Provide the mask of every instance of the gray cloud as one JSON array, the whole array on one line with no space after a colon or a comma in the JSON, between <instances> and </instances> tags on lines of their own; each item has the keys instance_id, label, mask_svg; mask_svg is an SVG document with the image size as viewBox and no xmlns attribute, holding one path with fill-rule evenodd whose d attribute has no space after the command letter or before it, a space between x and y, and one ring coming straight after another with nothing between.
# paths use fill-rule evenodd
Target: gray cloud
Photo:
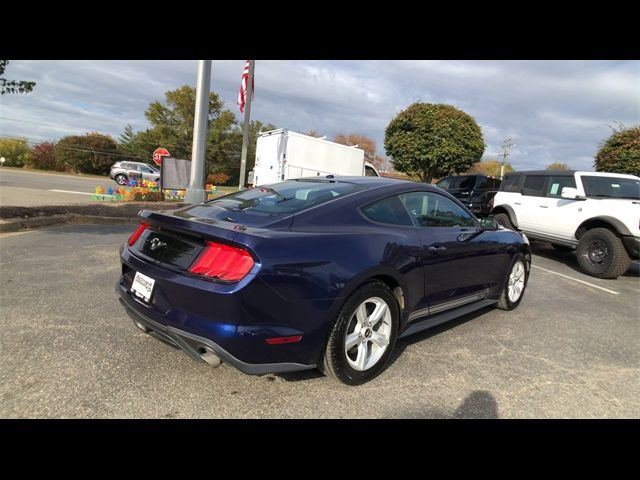
<instances>
[{"instance_id":1,"label":"gray cloud","mask_svg":"<svg viewBox=\"0 0 640 480\"><path fill-rule=\"evenodd\" d=\"M628 126L640 123L640 62L634 61L268 61L257 61L255 102L252 107L252 118L302 132L314 130L331 137L340 131L366 134L375 139L382 155L385 128L394 115L415 101L453 104L475 117L482 128L487 146L485 156L496 156L504 137L510 137L517 144L512 150L510 160L517 169L543 168L552 161L561 161L579 169L592 169L593 157L600 142L611 134L608 125L620 122ZM164 92L186 84L195 85L196 61L25 61L15 60L7 68L7 77L37 81L36 89L30 95L5 95L0 98L0 135L24 136L35 141L58 138L65 135L97 131L118 137L128 122L137 130L147 127L144 111L152 101L164 99ZM236 101L243 60L213 61L212 86L239 119Z\"/></svg>"}]
</instances>

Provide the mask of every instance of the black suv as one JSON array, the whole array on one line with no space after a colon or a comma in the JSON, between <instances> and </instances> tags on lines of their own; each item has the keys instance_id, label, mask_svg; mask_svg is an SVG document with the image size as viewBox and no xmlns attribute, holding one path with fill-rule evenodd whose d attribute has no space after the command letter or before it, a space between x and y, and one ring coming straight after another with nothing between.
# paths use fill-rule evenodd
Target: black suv
<instances>
[{"instance_id":1,"label":"black suv","mask_svg":"<svg viewBox=\"0 0 640 480\"><path fill-rule=\"evenodd\" d=\"M483 175L463 175L461 176L450 176L443 178L436 183L436 186L446 191L457 198L475 214L479 216L490 214L490 203L500 186L501 180L494 177Z\"/></svg>"}]
</instances>

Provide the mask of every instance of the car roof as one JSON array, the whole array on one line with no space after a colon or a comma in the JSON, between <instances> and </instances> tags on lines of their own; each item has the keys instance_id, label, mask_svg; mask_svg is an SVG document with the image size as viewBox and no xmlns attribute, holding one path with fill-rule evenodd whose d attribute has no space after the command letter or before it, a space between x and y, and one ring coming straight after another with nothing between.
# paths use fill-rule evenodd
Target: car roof
<instances>
[{"instance_id":1,"label":"car roof","mask_svg":"<svg viewBox=\"0 0 640 480\"><path fill-rule=\"evenodd\" d=\"M320 181L333 180L333 181L371 186L397 185L402 184L413 184L418 182L396 179L388 177L362 176L350 176L329 175L325 176L306 177L290 180L316 182Z\"/></svg>"},{"instance_id":2,"label":"car roof","mask_svg":"<svg viewBox=\"0 0 640 480\"><path fill-rule=\"evenodd\" d=\"M522 171L510 172L504 175L506 176L521 175L536 176L547 176L551 175L556 176L573 176L576 171L574 170L534 170L532 171Z\"/></svg>"}]
</instances>

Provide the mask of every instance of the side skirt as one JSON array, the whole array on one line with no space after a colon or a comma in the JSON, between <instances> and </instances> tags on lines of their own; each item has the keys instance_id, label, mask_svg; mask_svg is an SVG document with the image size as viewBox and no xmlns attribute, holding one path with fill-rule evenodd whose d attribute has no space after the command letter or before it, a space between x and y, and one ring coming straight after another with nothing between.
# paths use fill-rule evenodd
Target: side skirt
<instances>
[{"instance_id":1,"label":"side skirt","mask_svg":"<svg viewBox=\"0 0 640 480\"><path fill-rule=\"evenodd\" d=\"M433 327L480 309L496 304L499 300L487 299L483 299L466 305L429 316L410 325L398 338L402 338Z\"/></svg>"}]
</instances>

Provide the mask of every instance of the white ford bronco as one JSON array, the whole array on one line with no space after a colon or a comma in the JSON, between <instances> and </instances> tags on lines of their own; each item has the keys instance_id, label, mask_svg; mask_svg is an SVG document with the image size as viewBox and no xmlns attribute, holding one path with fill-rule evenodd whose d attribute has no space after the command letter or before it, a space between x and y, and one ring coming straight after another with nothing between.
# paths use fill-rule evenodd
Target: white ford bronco
<instances>
[{"instance_id":1,"label":"white ford bronco","mask_svg":"<svg viewBox=\"0 0 640 480\"><path fill-rule=\"evenodd\" d=\"M580 267L588 274L600 278L616 278L626 272L632 259L640 258L640 178L632 175L599 172L573 171L526 171L507 174L493 200L491 211L497 223L507 228L524 232L531 239L549 242L558 250L575 250Z\"/></svg>"}]
</instances>

